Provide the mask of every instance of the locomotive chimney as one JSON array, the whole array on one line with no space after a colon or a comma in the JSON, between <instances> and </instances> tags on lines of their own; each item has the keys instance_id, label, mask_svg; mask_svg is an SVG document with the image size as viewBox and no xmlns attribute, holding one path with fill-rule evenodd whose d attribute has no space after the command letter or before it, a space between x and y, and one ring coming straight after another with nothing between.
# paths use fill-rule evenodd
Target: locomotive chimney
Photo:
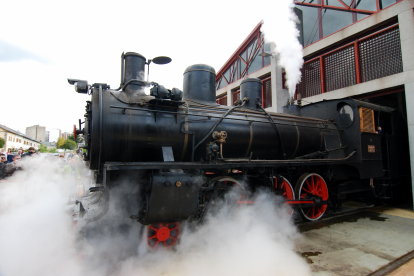
<instances>
[{"instance_id":1,"label":"locomotive chimney","mask_svg":"<svg viewBox=\"0 0 414 276\"><path fill-rule=\"evenodd\" d=\"M122 53L121 62L121 85L122 89L126 92L139 92L144 91L145 71L146 58L140 54L132 52Z\"/></svg>"},{"instance_id":2,"label":"locomotive chimney","mask_svg":"<svg viewBox=\"0 0 414 276\"><path fill-rule=\"evenodd\" d=\"M196 64L191 66L187 67L184 73L183 90L183 100L191 100L205 104L213 105L217 105L216 100L215 87L215 83L216 73L213 67L203 64Z\"/></svg>"},{"instance_id":3,"label":"locomotive chimney","mask_svg":"<svg viewBox=\"0 0 414 276\"><path fill-rule=\"evenodd\" d=\"M246 78L241 82L240 89L240 98L242 101L245 97L249 97L249 101L245 103L245 107L252 108L256 108L260 109L260 108L257 104L262 104L262 82L260 79L256 78Z\"/></svg>"}]
</instances>

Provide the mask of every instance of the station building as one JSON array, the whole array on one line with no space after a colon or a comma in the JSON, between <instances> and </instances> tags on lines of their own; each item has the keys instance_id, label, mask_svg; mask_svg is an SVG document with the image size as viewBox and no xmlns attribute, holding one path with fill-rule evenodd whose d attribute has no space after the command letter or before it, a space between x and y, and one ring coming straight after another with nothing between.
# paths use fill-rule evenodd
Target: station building
<instances>
[{"instance_id":1,"label":"station building","mask_svg":"<svg viewBox=\"0 0 414 276\"><path fill-rule=\"evenodd\" d=\"M405 164L407 169L398 173L408 175L408 181L413 180L414 166L414 0L303 0L295 2L295 12L299 19L298 28L300 32L299 40L303 47L304 62L301 82L297 85L295 97L302 99L302 104L319 102L324 100L337 99L348 97L397 109L402 113L407 125L409 136L409 145L406 149L411 155L411 165ZM232 106L240 97L240 82L247 77L259 78L263 81L262 94L262 105L267 111L282 112L282 107L286 105L289 98L289 93L284 84L285 72L277 63L277 58L271 55L272 46L264 42L259 23L217 73L216 82L216 95L218 104Z\"/></svg>"}]
</instances>

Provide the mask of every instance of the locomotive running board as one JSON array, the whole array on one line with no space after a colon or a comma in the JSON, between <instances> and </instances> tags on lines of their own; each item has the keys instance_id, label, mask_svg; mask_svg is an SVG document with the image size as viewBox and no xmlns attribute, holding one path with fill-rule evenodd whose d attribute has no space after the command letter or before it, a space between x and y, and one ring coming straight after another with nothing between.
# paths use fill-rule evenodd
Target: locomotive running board
<instances>
[{"instance_id":1,"label":"locomotive running board","mask_svg":"<svg viewBox=\"0 0 414 276\"><path fill-rule=\"evenodd\" d=\"M304 159L299 160L295 159L287 160L256 160L234 159L224 160L221 162L208 163L194 162L107 162L103 165L108 171L119 170L129 170L152 169L226 169L247 167L279 167L289 165L289 166L312 165L331 165L344 163L351 164L347 160L357 152L353 151L351 154L344 158L340 159Z\"/></svg>"}]
</instances>

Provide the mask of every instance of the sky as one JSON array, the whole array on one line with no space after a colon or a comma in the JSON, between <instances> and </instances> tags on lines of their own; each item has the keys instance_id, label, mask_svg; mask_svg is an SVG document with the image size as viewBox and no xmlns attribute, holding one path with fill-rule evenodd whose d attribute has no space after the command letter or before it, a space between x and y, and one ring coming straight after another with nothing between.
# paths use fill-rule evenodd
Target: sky
<instances>
[{"instance_id":1,"label":"sky","mask_svg":"<svg viewBox=\"0 0 414 276\"><path fill-rule=\"evenodd\" d=\"M265 17L277 16L278 9L275 3L284 0L256 2L252 1L72 1L41 1L7 1L2 3L3 14L0 18L0 78L1 88L0 97L1 109L0 124L24 133L27 126L38 125L45 126L47 130L58 127L64 132L71 132L78 119L83 119L86 101L90 99L88 95L76 93L73 86L68 84L67 78L83 79L91 83L106 83L115 89L120 85L120 59L122 52L138 52L148 59L158 56L168 56L172 58L172 63L165 65L150 64L150 81L154 81L170 89L174 87L182 89L183 73L188 66L201 63L213 66L217 72L249 34Z\"/></svg>"}]
</instances>

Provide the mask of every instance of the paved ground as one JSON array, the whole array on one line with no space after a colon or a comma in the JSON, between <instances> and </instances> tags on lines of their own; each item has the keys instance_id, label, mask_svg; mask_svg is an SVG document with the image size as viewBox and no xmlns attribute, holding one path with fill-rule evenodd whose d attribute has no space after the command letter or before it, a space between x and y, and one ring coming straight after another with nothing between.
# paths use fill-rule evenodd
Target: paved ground
<instances>
[{"instance_id":1,"label":"paved ground","mask_svg":"<svg viewBox=\"0 0 414 276\"><path fill-rule=\"evenodd\" d=\"M409 210L383 207L379 207L352 214L322 220L317 222L300 224L299 229L303 237L298 241L296 249L310 264L314 275L321 276L347 275L352 276L363 276L371 274L404 255L414 250L414 212ZM414 262L412 261L400 268L414 271ZM414 274L387 274L395 276L410 275ZM352 205L345 206L349 209L357 207ZM400 273L396 271L392 273Z\"/></svg>"}]
</instances>

